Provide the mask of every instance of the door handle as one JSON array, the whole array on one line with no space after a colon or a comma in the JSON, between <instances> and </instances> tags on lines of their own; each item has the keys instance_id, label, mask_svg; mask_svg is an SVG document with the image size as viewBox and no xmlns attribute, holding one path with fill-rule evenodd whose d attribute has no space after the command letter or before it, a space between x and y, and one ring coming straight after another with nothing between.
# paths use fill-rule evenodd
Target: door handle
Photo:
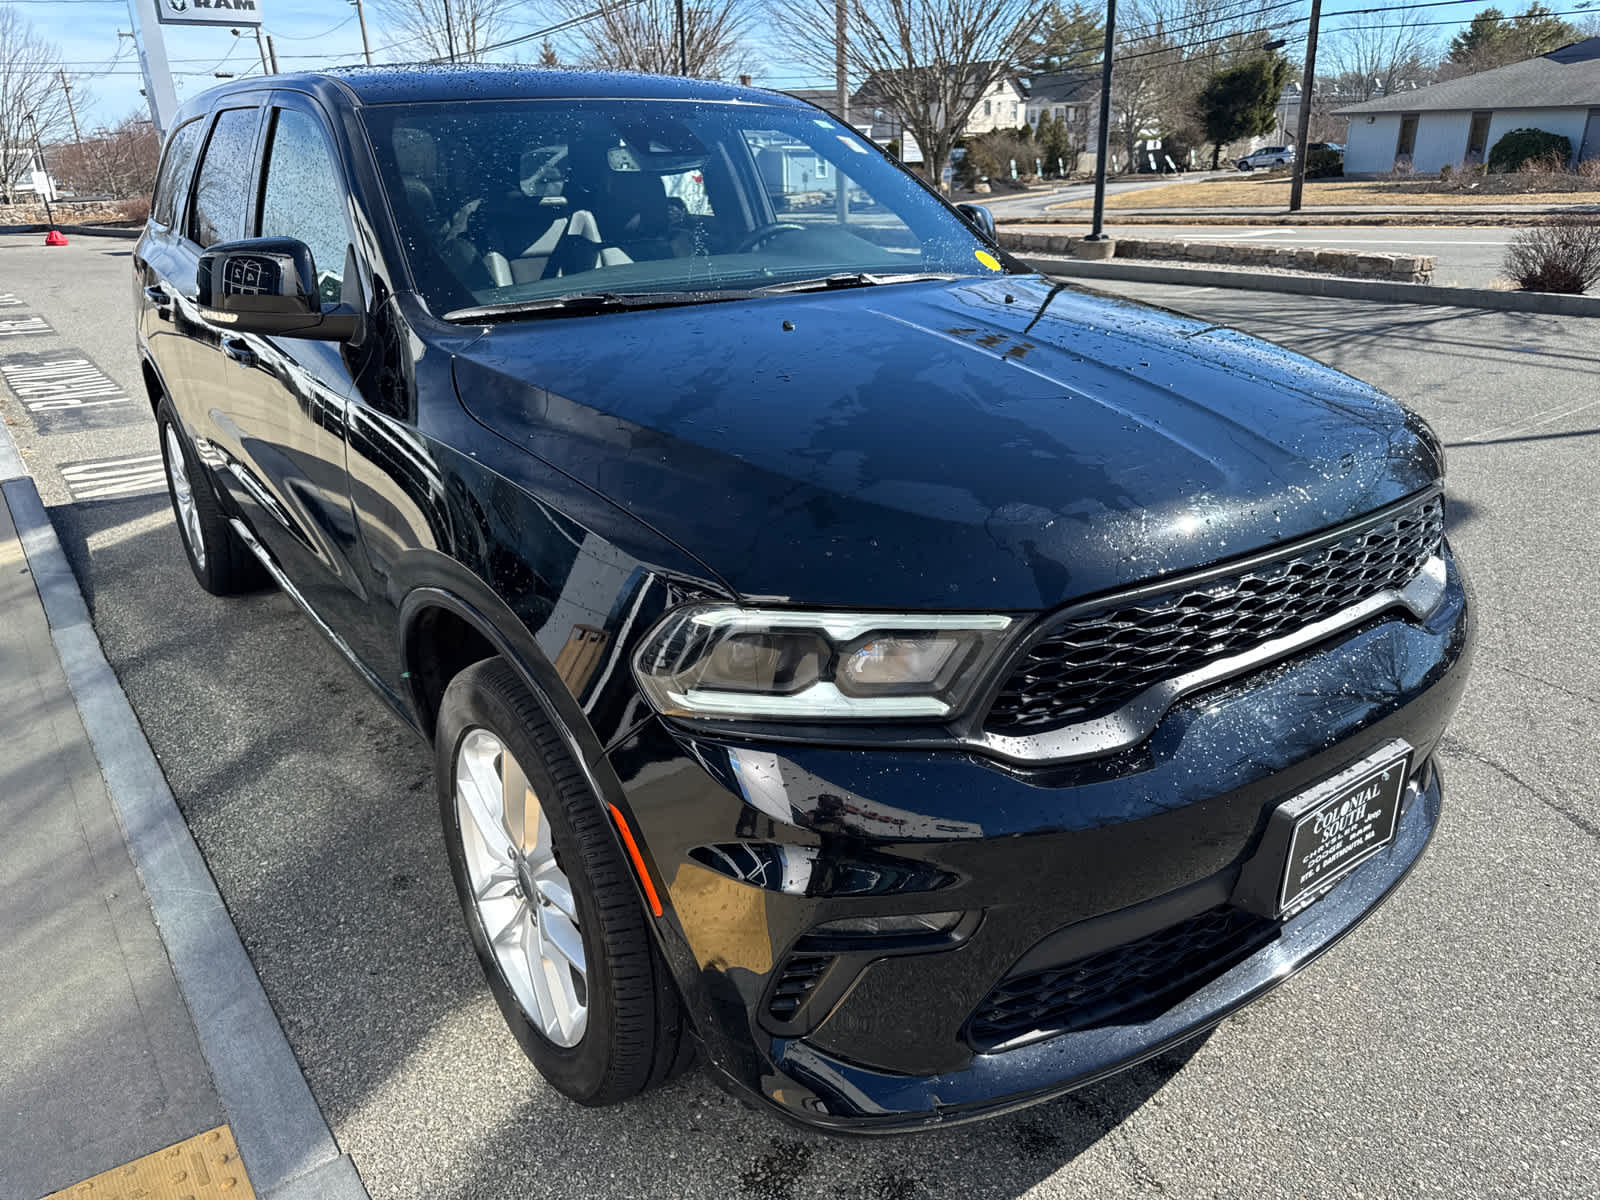
<instances>
[{"instance_id":1,"label":"door handle","mask_svg":"<svg viewBox=\"0 0 1600 1200\"><path fill-rule=\"evenodd\" d=\"M229 358L245 367L255 367L258 363L258 357L245 340L238 337L224 337L221 342L222 351Z\"/></svg>"},{"instance_id":2,"label":"door handle","mask_svg":"<svg viewBox=\"0 0 1600 1200\"><path fill-rule=\"evenodd\" d=\"M157 285L144 287L144 296L155 308L158 316L170 319L173 302L171 296L161 287Z\"/></svg>"}]
</instances>

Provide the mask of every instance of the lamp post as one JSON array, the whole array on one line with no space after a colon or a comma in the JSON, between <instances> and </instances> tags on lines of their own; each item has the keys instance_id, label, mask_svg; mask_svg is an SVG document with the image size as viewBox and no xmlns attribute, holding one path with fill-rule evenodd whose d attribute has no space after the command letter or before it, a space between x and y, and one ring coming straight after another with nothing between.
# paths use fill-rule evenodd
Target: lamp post
<instances>
[{"instance_id":1,"label":"lamp post","mask_svg":"<svg viewBox=\"0 0 1600 1200\"><path fill-rule=\"evenodd\" d=\"M1100 106L1097 136L1097 150L1092 230L1085 240L1092 242L1107 241L1103 226L1107 163L1109 144L1109 131L1115 37L1116 0L1108 0L1103 55Z\"/></svg>"}]
</instances>

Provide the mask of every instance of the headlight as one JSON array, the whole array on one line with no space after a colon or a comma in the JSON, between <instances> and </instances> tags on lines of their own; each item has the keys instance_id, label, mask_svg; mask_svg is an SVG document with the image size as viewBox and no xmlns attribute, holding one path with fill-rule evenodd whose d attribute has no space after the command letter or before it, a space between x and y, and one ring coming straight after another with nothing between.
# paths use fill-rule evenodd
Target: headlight
<instances>
[{"instance_id":1,"label":"headlight","mask_svg":"<svg viewBox=\"0 0 1600 1200\"><path fill-rule=\"evenodd\" d=\"M657 710L674 716L761 719L823 719L942 718L963 708L984 676L1014 619L1001 615L847 613L745 608L729 605L696 604L672 610L648 633L634 662L635 676Z\"/></svg>"}]
</instances>

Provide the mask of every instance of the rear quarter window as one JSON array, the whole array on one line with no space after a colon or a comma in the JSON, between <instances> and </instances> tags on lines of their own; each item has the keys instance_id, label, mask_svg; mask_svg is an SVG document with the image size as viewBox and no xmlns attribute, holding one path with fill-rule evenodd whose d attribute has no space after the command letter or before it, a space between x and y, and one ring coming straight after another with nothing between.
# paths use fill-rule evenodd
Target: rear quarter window
<instances>
[{"instance_id":1,"label":"rear quarter window","mask_svg":"<svg viewBox=\"0 0 1600 1200\"><path fill-rule=\"evenodd\" d=\"M173 225L179 208L178 200L187 187L203 130L203 123L198 119L189 122L173 132L169 139L155 186L150 218L162 226L169 227Z\"/></svg>"}]
</instances>

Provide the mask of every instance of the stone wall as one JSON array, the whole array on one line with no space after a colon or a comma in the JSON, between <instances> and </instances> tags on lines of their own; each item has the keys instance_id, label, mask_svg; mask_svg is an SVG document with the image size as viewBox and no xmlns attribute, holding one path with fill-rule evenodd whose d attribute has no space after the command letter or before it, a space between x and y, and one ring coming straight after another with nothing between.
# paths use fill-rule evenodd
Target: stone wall
<instances>
[{"instance_id":1,"label":"stone wall","mask_svg":"<svg viewBox=\"0 0 1600 1200\"><path fill-rule=\"evenodd\" d=\"M1406 283L1431 283L1435 262L1431 255L1378 253L1325 249L1280 247L1250 243L1119 237L1115 239L1115 258L1124 259L1195 262L1204 264L1293 270ZM1063 235L1020 232L1002 228L998 235L1001 245L1010 250L1038 254L1070 255L1079 238Z\"/></svg>"},{"instance_id":2,"label":"stone wall","mask_svg":"<svg viewBox=\"0 0 1600 1200\"><path fill-rule=\"evenodd\" d=\"M52 203L50 208L57 224L93 224L120 221L133 202L108 200L77 202L66 200ZM33 201L10 205L0 204L0 226L45 224L48 218L43 204Z\"/></svg>"}]
</instances>

